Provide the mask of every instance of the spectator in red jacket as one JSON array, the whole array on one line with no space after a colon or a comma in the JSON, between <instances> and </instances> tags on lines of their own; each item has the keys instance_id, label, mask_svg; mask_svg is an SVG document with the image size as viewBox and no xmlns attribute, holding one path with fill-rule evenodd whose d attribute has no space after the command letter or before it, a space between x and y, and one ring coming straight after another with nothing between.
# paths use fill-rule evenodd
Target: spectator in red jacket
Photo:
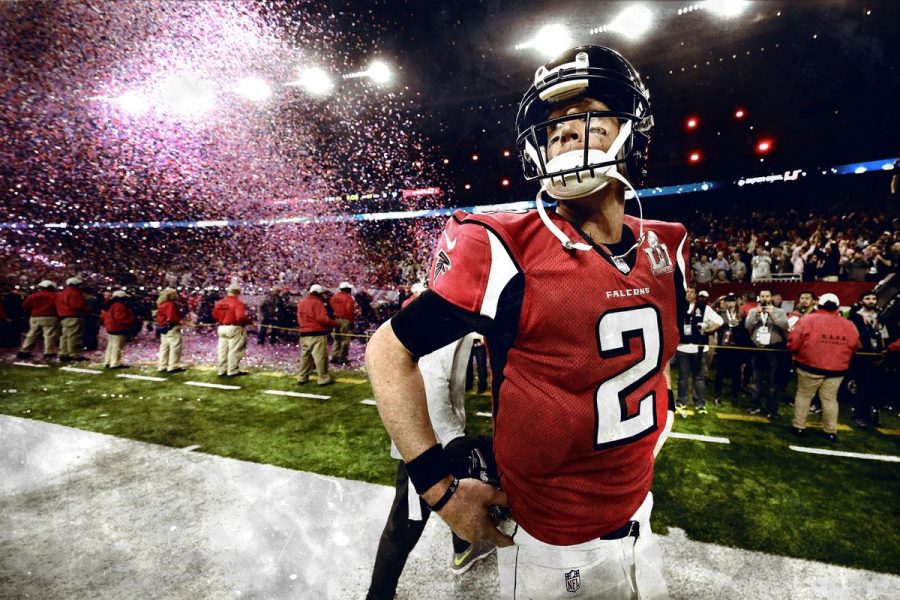
<instances>
[{"instance_id":1,"label":"spectator in red jacket","mask_svg":"<svg viewBox=\"0 0 900 600\"><path fill-rule=\"evenodd\" d=\"M240 299L241 288L239 284L233 283L226 288L227 296L216 302L211 313L218 324L217 330L218 338L218 360L217 371L219 376L234 377L248 374L239 370L240 363L246 351L247 336L246 327L251 321L246 312L246 306Z\"/></svg>"},{"instance_id":2,"label":"spectator in red jacket","mask_svg":"<svg viewBox=\"0 0 900 600\"><path fill-rule=\"evenodd\" d=\"M59 337L59 321L56 306L56 300L57 294L55 284L48 280L43 280L38 285L38 290L28 296L23 303L23 308L30 314L29 325L29 330L18 353L18 358L29 358L36 344L39 335L43 334L44 352L44 359L50 359L56 357L56 349Z\"/></svg>"},{"instance_id":3,"label":"spectator in red jacket","mask_svg":"<svg viewBox=\"0 0 900 600\"><path fill-rule=\"evenodd\" d=\"M85 317L89 314L84 295L81 289L82 280L77 277L72 277L66 280L66 287L56 297L56 309L60 320L61 332L59 355L59 361L80 360L87 360L81 356Z\"/></svg>"},{"instance_id":4,"label":"spectator in red jacket","mask_svg":"<svg viewBox=\"0 0 900 600\"><path fill-rule=\"evenodd\" d=\"M852 323L837 313L839 302L837 296L827 292L819 298L817 310L799 320L788 336L788 350L793 353L797 369L798 383L794 406L793 430L796 435L803 435L811 401L818 391L823 407L823 430L827 440L837 442L838 401L837 393L854 353L859 347L859 333Z\"/></svg>"},{"instance_id":5,"label":"spectator in red jacket","mask_svg":"<svg viewBox=\"0 0 900 600\"><path fill-rule=\"evenodd\" d=\"M356 307L356 303L352 295L352 285L345 281L339 284L339 291L330 299L329 304L333 311L335 320L338 324L333 334L332 363L337 364L349 364L348 355Z\"/></svg>"},{"instance_id":6,"label":"spectator in red jacket","mask_svg":"<svg viewBox=\"0 0 900 600\"><path fill-rule=\"evenodd\" d=\"M315 284L310 287L308 295L297 305L297 316L300 329L301 351L301 363L298 384L306 384L314 368L317 373L317 381L320 386L332 384L334 381L328 371L328 351L326 338L331 328L338 326L338 322L328 316L323 295L325 291L321 285Z\"/></svg>"},{"instance_id":7,"label":"spectator in red jacket","mask_svg":"<svg viewBox=\"0 0 900 600\"><path fill-rule=\"evenodd\" d=\"M156 330L160 338L160 346L157 367L160 372L165 371L171 373L185 370L179 366L182 350L182 335L180 329L182 317L176 305L177 291L171 288L166 288L160 292L157 302L157 326Z\"/></svg>"},{"instance_id":8,"label":"spectator in red jacket","mask_svg":"<svg viewBox=\"0 0 900 600\"><path fill-rule=\"evenodd\" d=\"M127 337L133 333L138 324L137 319L125 300L127 293L123 290L115 290L101 312L101 318L107 333L107 346L102 366L115 369L128 367L122 361L122 351Z\"/></svg>"}]
</instances>

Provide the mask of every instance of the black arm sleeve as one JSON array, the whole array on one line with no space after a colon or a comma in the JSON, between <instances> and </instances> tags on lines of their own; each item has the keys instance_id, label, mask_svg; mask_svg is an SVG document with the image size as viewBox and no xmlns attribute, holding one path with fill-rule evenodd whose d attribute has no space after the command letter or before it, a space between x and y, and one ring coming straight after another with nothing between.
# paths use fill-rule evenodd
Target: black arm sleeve
<instances>
[{"instance_id":1,"label":"black arm sleeve","mask_svg":"<svg viewBox=\"0 0 900 600\"><path fill-rule=\"evenodd\" d=\"M391 322L395 334L400 341L417 359L438 349L474 331L486 335L492 324L491 319L459 308L442 298L432 290L426 290L396 315Z\"/></svg>"}]
</instances>

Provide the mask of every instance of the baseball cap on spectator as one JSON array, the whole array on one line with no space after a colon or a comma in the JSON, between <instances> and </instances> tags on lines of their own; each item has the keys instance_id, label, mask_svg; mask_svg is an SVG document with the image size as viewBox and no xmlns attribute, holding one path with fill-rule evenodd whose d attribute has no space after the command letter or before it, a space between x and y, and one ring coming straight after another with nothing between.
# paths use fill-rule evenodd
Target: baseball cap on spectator
<instances>
[{"instance_id":1,"label":"baseball cap on spectator","mask_svg":"<svg viewBox=\"0 0 900 600\"><path fill-rule=\"evenodd\" d=\"M326 291L325 290L321 285L317 284L314 284L309 288L309 292L312 293L318 294L322 294Z\"/></svg>"},{"instance_id":2,"label":"baseball cap on spectator","mask_svg":"<svg viewBox=\"0 0 900 600\"><path fill-rule=\"evenodd\" d=\"M339 284L338 288L342 290L351 290L352 286L349 282L345 281Z\"/></svg>"},{"instance_id":3,"label":"baseball cap on spectator","mask_svg":"<svg viewBox=\"0 0 900 600\"><path fill-rule=\"evenodd\" d=\"M698 294L699 297L709 297L709 293L707 291L703 290L701 290Z\"/></svg>"},{"instance_id":4,"label":"baseball cap on spectator","mask_svg":"<svg viewBox=\"0 0 900 600\"><path fill-rule=\"evenodd\" d=\"M117 290L112 293L112 297L118 298L125 297L127 296L127 292L124 290L119 289L121 290Z\"/></svg>"},{"instance_id":5,"label":"baseball cap on spectator","mask_svg":"<svg viewBox=\"0 0 900 600\"><path fill-rule=\"evenodd\" d=\"M237 283L232 283L225 289L229 293L239 293L241 290L241 285Z\"/></svg>"},{"instance_id":6,"label":"baseball cap on spectator","mask_svg":"<svg viewBox=\"0 0 900 600\"><path fill-rule=\"evenodd\" d=\"M80 278L76 277L71 277L66 280L66 285L75 286L81 285L82 284L82 280Z\"/></svg>"},{"instance_id":7,"label":"baseball cap on spectator","mask_svg":"<svg viewBox=\"0 0 900 600\"><path fill-rule=\"evenodd\" d=\"M818 302L818 306L826 309L827 310L834 310L839 307L840 303L839 299L835 294L831 293L825 293L820 296Z\"/></svg>"},{"instance_id":8,"label":"baseball cap on spectator","mask_svg":"<svg viewBox=\"0 0 900 600\"><path fill-rule=\"evenodd\" d=\"M416 282L411 286L410 290L412 294L420 294L424 292L427 288L425 284L421 282Z\"/></svg>"},{"instance_id":9,"label":"baseball cap on spectator","mask_svg":"<svg viewBox=\"0 0 900 600\"><path fill-rule=\"evenodd\" d=\"M737 299L736 295L732 293L730 293L726 295L724 299L726 301L736 301Z\"/></svg>"},{"instance_id":10,"label":"baseball cap on spectator","mask_svg":"<svg viewBox=\"0 0 900 600\"><path fill-rule=\"evenodd\" d=\"M55 286L55 285L52 281L48 280L42 280L38 285L38 287L43 288L47 288L47 289L56 287Z\"/></svg>"}]
</instances>

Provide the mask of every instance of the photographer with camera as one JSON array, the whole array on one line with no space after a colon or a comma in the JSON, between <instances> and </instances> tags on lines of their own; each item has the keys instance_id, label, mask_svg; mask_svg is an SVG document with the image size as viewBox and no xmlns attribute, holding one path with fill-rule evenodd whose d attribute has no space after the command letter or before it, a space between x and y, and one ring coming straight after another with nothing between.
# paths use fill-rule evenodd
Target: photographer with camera
<instances>
[{"instance_id":1,"label":"photographer with camera","mask_svg":"<svg viewBox=\"0 0 900 600\"><path fill-rule=\"evenodd\" d=\"M881 356L866 355L854 357L853 366L858 385L854 403L854 423L861 427L877 425L879 421L878 410L886 396L887 388L881 366L883 361ZM861 352L881 354L885 350L887 333L880 320L880 312L878 306L878 296L871 290L860 295L859 308L851 311L850 320L856 327L859 334Z\"/></svg>"},{"instance_id":2,"label":"photographer with camera","mask_svg":"<svg viewBox=\"0 0 900 600\"><path fill-rule=\"evenodd\" d=\"M772 418L778 415L778 399L775 382L775 377L778 365L779 350L783 350L787 341L788 321L785 311L772 305L772 294L770 290L760 290L758 297L759 305L749 311L745 325L755 347L759 349L753 353L753 381L751 385L753 405L748 412L752 414L759 414L765 404L767 418Z\"/></svg>"}]
</instances>

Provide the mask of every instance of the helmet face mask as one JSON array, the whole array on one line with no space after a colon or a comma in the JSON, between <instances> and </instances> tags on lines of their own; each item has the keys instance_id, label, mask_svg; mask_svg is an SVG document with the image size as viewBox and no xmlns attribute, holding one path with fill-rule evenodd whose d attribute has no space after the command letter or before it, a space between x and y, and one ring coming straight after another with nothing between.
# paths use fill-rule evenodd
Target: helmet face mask
<instances>
[{"instance_id":1,"label":"helmet face mask","mask_svg":"<svg viewBox=\"0 0 900 600\"><path fill-rule=\"evenodd\" d=\"M537 70L534 82L521 101L517 117L517 148L521 157L526 180L540 179L550 195L559 199L583 197L605 187L609 182L611 171L616 170L638 186L643 179L646 156L653 124L648 92L633 67L615 51L600 46L582 46L568 51ZM577 133L582 146L550 159L548 155L548 130L566 124ZM615 118L619 123L619 135L604 146L605 150L590 147L591 126L604 117ZM607 110L590 109L549 119L550 112L577 104L582 100L595 100L603 103Z\"/></svg>"}]
</instances>

